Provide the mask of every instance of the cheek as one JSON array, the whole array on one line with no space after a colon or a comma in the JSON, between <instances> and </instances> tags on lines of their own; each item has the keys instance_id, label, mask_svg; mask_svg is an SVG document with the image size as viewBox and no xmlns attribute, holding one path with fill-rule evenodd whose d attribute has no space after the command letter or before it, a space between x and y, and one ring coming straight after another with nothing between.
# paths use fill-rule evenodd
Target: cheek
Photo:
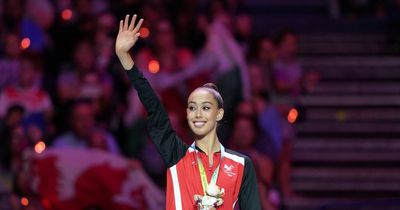
<instances>
[{"instance_id":1,"label":"cheek","mask_svg":"<svg viewBox=\"0 0 400 210\"><path fill-rule=\"evenodd\" d=\"M186 115L186 117L188 121L192 118L193 118L193 112L191 112L187 110Z\"/></svg>"},{"instance_id":2,"label":"cheek","mask_svg":"<svg viewBox=\"0 0 400 210\"><path fill-rule=\"evenodd\" d=\"M210 112L209 114L208 112L207 118L211 120L216 122L219 121L218 114L218 112Z\"/></svg>"},{"instance_id":3,"label":"cheek","mask_svg":"<svg viewBox=\"0 0 400 210\"><path fill-rule=\"evenodd\" d=\"M190 125L190 117L188 113L186 119L188 124Z\"/></svg>"},{"instance_id":4,"label":"cheek","mask_svg":"<svg viewBox=\"0 0 400 210\"><path fill-rule=\"evenodd\" d=\"M188 111L186 116L187 122L187 123L189 126L193 126L191 122L196 118L196 114L193 112Z\"/></svg>"}]
</instances>

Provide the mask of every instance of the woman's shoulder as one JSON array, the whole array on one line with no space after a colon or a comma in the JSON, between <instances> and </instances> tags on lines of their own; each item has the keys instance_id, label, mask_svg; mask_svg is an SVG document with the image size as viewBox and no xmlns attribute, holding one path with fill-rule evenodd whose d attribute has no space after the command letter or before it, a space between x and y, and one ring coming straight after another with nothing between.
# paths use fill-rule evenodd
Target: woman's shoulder
<instances>
[{"instance_id":1,"label":"woman's shoulder","mask_svg":"<svg viewBox=\"0 0 400 210\"><path fill-rule=\"evenodd\" d=\"M225 157L243 165L245 165L250 162L251 162L251 159L246 155L230 149L225 149L224 159Z\"/></svg>"}]
</instances>

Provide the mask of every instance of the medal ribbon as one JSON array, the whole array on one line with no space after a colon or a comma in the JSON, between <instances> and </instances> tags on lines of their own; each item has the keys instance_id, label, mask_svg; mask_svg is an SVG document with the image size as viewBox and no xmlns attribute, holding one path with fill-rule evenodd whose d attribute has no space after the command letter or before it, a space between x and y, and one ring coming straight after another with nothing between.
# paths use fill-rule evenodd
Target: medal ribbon
<instances>
[{"instance_id":1,"label":"medal ribbon","mask_svg":"<svg viewBox=\"0 0 400 210\"><path fill-rule=\"evenodd\" d=\"M210 183L207 182L207 178L205 170L201 160L197 153L198 152L196 149L196 156L201 179L204 195L206 195L206 191L208 187L208 185L216 185L217 180L219 172L220 165L224 156L225 149L224 148L222 145L223 144L220 144L221 156L217 167L214 171L211 178ZM192 147L195 147L194 143L193 142Z\"/></svg>"}]
</instances>

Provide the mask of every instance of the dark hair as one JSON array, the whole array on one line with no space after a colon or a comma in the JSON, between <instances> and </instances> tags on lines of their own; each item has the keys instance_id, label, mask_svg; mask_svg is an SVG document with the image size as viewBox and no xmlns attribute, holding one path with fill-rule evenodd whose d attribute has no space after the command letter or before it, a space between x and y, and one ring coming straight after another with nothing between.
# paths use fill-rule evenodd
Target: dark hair
<instances>
[{"instance_id":1,"label":"dark hair","mask_svg":"<svg viewBox=\"0 0 400 210\"><path fill-rule=\"evenodd\" d=\"M14 112L25 113L25 108L22 106L17 104L15 105L11 105L13 106L8 107L6 114L6 116L7 116Z\"/></svg>"},{"instance_id":2,"label":"dark hair","mask_svg":"<svg viewBox=\"0 0 400 210\"><path fill-rule=\"evenodd\" d=\"M214 97L218 104L218 108L223 108L223 100L218 88L214 83L207 83L202 86L198 88L202 88L208 90Z\"/></svg>"},{"instance_id":3,"label":"dark hair","mask_svg":"<svg viewBox=\"0 0 400 210\"><path fill-rule=\"evenodd\" d=\"M297 37L298 37L298 35L295 30L289 29L284 29L280 31L274 39L274 41L273 39L275 45L278 46L279 46L284 42L287 37L287 36L291 35Z\"/></svg>"}]
</instances>

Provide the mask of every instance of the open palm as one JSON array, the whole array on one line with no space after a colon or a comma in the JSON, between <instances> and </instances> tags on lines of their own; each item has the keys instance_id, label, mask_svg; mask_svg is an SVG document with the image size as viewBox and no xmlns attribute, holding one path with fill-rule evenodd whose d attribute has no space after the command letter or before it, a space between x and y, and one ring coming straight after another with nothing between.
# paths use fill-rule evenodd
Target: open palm
<instances>
[{"instance_id":1,"label":"open palm","mask_svg":"<svg viewBox=\"0 0 400 210\"><path fill-rule=\"evenodd\" d=\"M128 52L134 45L138 39L140 35L139 30L143 22L143 18L139 20L136 26L135 27L135 23L137 16L138 15L133 15L131 22L129 24L129 15L126 15L125 20L121 20L120 22L119 31L116 40L115 49L117 53L122 52Z\"/></svg>"}]
</instances>

